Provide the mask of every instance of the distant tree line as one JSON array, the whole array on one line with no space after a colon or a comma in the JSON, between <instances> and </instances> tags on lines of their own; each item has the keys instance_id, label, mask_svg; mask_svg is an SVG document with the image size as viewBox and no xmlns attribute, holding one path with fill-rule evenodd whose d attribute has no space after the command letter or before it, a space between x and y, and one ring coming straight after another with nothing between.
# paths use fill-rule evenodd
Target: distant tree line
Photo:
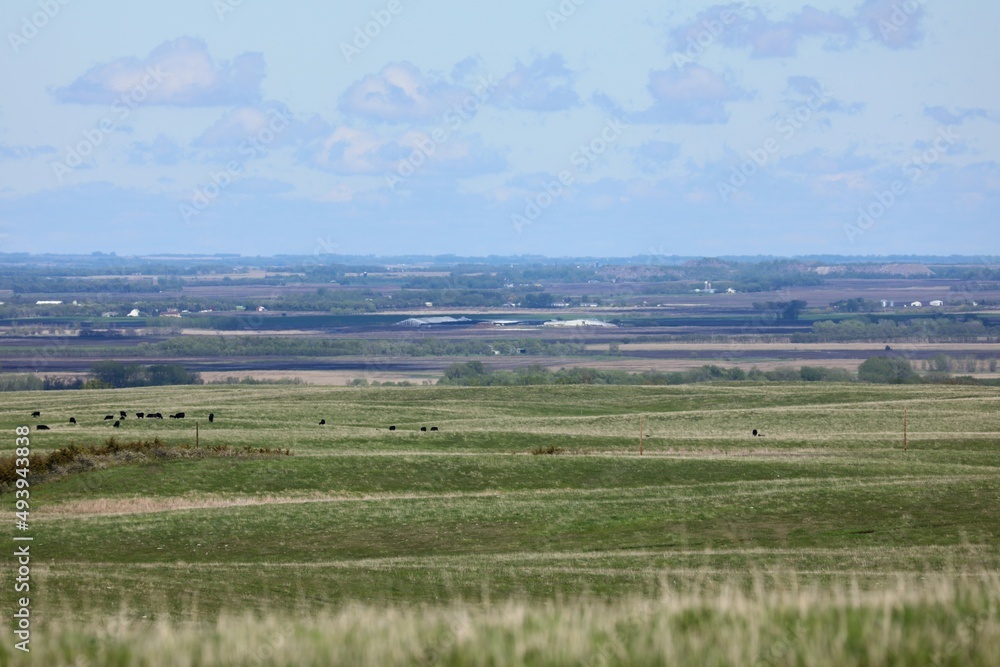
<instances>
[{"instance_id":1,"label":"distant tree line","mask_svg":"<svg viewBox=\"0 0 1000 667\"><path fill-rule=\"evenodd\" d=\"M818 321L813 324L812 332L792 334L791 343L838 342L959 342L977 341L994 342L1000 341L1000 327L986 327L982 321L973 319L965 321L943 318L920 318L899 322L884 319L874 322L870 322L863 319L851 319L839 321Z\"/></svg>"},{"instance_id":2,"label":"distant tree line","mask_svg":"<svg viewBox=\"0 0 1000 667\"><path fill-rule=\"evenodd\" d=\"M758 302L753 303L754 310L760 312L770 312L775 313L778 319L785 320L797 320L807 305L807 302L802 300L794 300L790 301L780 301Z\"/></svg>"},{"instance_id":3,"label":"distant tree line","mask_svg":"<svg viewBox=\"0 0 1000 667\"><path fill-rule=\"evenodd\" d=\"M93 389L202 384L203 381L199 374L187 372L181 364L162 364L145 366L133 363L124 363L117 361L104 361L93 364L89 378L56 376L48 376L41 378L32 374L0 374L0 392L52 390Z\"/></svg>"},{"instance_id":4,"label":"distant tree line","mask_svg":"<svg viewBox=\"0 0 1000 667\"><path fill-rule=\"evenodd\" d=\"M650 371L635 373L625 371L587 368L565 368L554 371L538 365L511 370L491 370L478 360L451 365L437 384L444 385L471 386L576 385L582 384L601 385L678 385L712 381L749 382L801 381L812 382L847 382L856 379L846 370L817 367L783 368L767 371L756 369L746 371L737 367L726 368L715 365L706 365L689 370L668 372Z\"/></svg>"},{"instance_id":5,"label":"distant tree line","mask_svg":"<svg viewBox=\"0 0 1000 667\"><path fill-rule=\"evenodd\" d=\"M455 340L428 338L413 341L386 339L312 339L281 337L236 336L191 336L179 337L153 344L139 344L140 354L151 356L205 356L228 357L255 356L384 356L396 357L449 356L536 355L562 356L582 354L585 350L583 344L552 342L537 339L489 340Z\"/></svg>"},{"instance_id":6,"label":"distant tree line","mask_svg":"<svg viewBox=\"0 0 1000 667\"><path fill-rule=\"evenodd\" d=\"M538 385L677 385L716 381L737 382L861 382L877 384L903 384L942 383L988 385L1000 385L1000 381L976 379L968 376L955 378L935 373L924 377L917 373L907 359L878 356L867 360L860 365L857 376L844 369L804 366L797 369L786 367L766 371L755 368L747 371L737 367L726 368L715 365L705 365L690 370L668 372L652 371L634 373L625 371L587 368L564 368L554 371L538 365L511 370L494 370L477 361L452 364L437 384L457 386L515 386Z\"/></svg>"},{"instance_id":7,"label":"distant tree line","mask_svg":"<svg viewBox=\"0 0 1000 667\"><path fill-rule=\"evenodd\" d=\"M140 343L132 347L116 348L116 355L143 358L174 357L210 357L293 356L318 357L358 356L420 357L441 356L501 356L516 355L539 356L571 356L584 354L586 350L582 343L569 343L528 338L522 339L484 340L424 338L412 341L388 339L316 339L285 337L244 336L182 336L155 343ZM0 358L25 358L43 355L47 358L89 358L107 356L108 350L95 342L95 346L79 346L11 347L0 350Z\"/></svg>"},{"instance_id":8,"label":"distant tree line","mask_svg":"<svg viewBox=\"0 0 1000 667\"><path fill-rule=\"evenodd\" d=\"M134 363L125 363L117 361L104 361L93 364L91 368L92 379L83 388L120 388L153 386L202 384L203 380L197 373L190 373L180 364L162 364L145 366Z\"/></svg>"}]
</instances>

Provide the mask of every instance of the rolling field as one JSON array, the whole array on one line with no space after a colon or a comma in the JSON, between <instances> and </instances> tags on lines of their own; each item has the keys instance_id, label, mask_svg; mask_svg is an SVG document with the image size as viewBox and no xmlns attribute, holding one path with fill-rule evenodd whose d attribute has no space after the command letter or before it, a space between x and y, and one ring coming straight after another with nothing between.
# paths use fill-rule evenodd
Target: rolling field
<instances>
[{"instance_id":1,"label":"rolling field","mask_svg":"<svg viewBox=\"0 0 1000 667\"><path fill-rule=\"evenodd\" d=\"M31 486L33 661L0 644L0 663L116 665L277 664L993 664L1000 653L1000 391L987 387L743 384L664 387L338 388L305 386L214 386L3 394L0 431L9 435L4 455L13 454L15 425L45 423L53 430L30 433L36 454L69 445L159 438L169 447L194 444L197 419L200 446L290 448L291 457L93 460L91 470L66 474ZM11 568L3 568L3 614L13 608ZM136 420L139 411L188 414L184 420ZM101 418L120 409L130 414L116 430ZM4 491L4 506L13 514L13 492ZM639 417L643 419L643 456L639 455ZM906 408L908 451L901 441Z\"/></svg>"}]
</instances>

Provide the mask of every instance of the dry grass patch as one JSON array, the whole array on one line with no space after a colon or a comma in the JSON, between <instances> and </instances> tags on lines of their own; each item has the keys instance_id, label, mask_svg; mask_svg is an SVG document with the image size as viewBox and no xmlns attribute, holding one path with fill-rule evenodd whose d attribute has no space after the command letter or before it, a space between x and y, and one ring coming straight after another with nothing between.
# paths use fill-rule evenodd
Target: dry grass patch
<instances>
[{"instance_id":1,"label":"dry grass patch","mask_svg":"<svg viewBox=\"0 0 1000 667\"><path fill-rule=\"evenodd\" d=\"M34 511L37 519L91 516L108 516L157 513L162 512L256 506L344 502L374 502L392 500L428 500L500 496L501 491L480 491L475 492L419 493L333 494L317 492L302 494L263 494L251 496L223 496L208 494L166 497L136 497L84 499L43 506Z\"/></svg>"},{"instance_id":2,"label":"dry grass patch","mask_svg":"<svg viewBox=\"0 0 1000 667\"><path fill-rule=\"evenodd\" d=\"M94 614L82 618L46 620L38 630L44 638L20 664L57 666L78 664L202 665L301 667L343 665L634 665L638 664L699 665L810 665L822 667L863 664L994 665L1000 652L1000 582L995 572L981 573L975 578L901 576L881 590L862 590L854 579L829 587L789 585L767 588L758 574L749 590L738 579L715 580L708 572L687 577L688 583L678 585L662 580L658 595L609 601L584 598L533 603L515 600L479 605L457 602L445 605L375 606L360 604L293 614L228 612L207 620L192 610L189 621L136 618L127 608L110 617ZM0 647L0 662L7 663L13 650L8 642Z\"/></svg>"}]
</instances>

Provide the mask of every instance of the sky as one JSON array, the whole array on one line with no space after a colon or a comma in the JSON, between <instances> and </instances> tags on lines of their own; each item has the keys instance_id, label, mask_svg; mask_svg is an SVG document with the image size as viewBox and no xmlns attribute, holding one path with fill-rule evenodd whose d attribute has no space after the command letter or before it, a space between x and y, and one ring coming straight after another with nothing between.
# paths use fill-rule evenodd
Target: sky
<instances>
[{"instance_id":1,"label":"sky","mask_svg":"<svg viewBox=\"0 0 1000 667\"><path fill-rule=\"evenodd\" d=\"M468 3L403 0L273 3L256 0L173 0L168 3L65 0L4 0L0 18L0 253L37 253L379 255L431 254L563 256L997 254L1000 169L999 3L982 0L828 0L745 3L549 0Z\"/></svg>"}]
</instances>

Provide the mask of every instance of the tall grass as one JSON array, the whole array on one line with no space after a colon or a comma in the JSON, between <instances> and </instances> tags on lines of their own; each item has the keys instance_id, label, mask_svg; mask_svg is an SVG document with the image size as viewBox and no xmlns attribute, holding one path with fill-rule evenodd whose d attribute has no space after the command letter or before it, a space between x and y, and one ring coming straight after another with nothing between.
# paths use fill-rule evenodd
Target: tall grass
<instances>
[{"instance_id":1,"label":"tall grass","mask_svg":"<svg viewBox=\"0 0 1000 667\"><path fill-rule=\"evenodd\" d=\"M718 582L701 577L681 588L669 587L657 598L628 597L611 601L588 599L470 604L457 601L438 606L375 606L351 604L326 611L259 615L232 613L189 621L136 618L126 609L111 617L47 619L36 628L30 658L20 664L170 667L267 665L300 667L338 665L668 665L675 666L892 665L977 666L996 665L1000 651L1000 579L994 571L970 575L903 576L880 590L864 590L849 580L833 586L765 586L763 575L748 589L735 580ZM7 641L0 645L0 664L10 663L13 651Z\"/></svg>"}]
</instances>

